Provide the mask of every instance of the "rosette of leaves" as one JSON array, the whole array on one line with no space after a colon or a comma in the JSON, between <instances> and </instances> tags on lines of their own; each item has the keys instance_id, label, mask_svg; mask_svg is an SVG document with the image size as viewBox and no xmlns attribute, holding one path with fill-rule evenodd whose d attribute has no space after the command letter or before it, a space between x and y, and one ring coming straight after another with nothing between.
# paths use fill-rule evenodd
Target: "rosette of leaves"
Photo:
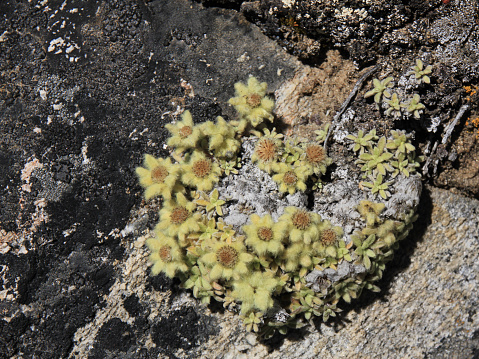
<instances>
[{"instance_id":1,"label":"rosette of leaves","mask_svg":"<svg viewBox=\"0 0 479 359\"><path fill-rule=\"evenodd\" d=\"M381 101L382 97L388 98L391 96L388 90L390 88L394 85L392 83L393 77L387 77L387 78L380 81L377 79L373 79L373 82L374 88L366 93L364 97L367 98L373 96L374 96L374 101L379 104Z\"/></svg>"},{"instance_id":2,"label":"rosette of leaves","mask_svg":"<svg viewBox=\"0 0 479 359\"><path fill-rule=\"evenodd\" d=\"M314 131L314 132L316 135L316 142L320 144L325 142L323 141L325 141L331 124L330 123L326 123L322 129Z\"/></svg>"},{"instance_id":3,"label":"rosette of leaves","mask_svg":"<svg viewBox=\"0 0 479 359\"><path fill-rule=\"evenodd\" d=\"M280 282L271 272L265 272L255 271L247 276L242 277L241 279L233 282L233 287L234 289L231 295L242 303L241 306L241 313L246 314L254 310L264 313L270 308L273 307L274 302L272 296L273 293L277 288Z\"/></svg>"},{"instance_id":4,"label":"rosette of leaves","mask_svg":"<svg viewBox=\"0 0 479 359\"><path fill-rule=\"evenodd\" d=\"M318 144L314 143L303 143L303 152L300 158L300 164L303 168L309 174L314 174L319 177L325 174L328 166L332 164L332 159L327 156L324 147Z\"/></svg>"},{"instance_id":5,"label":"rosette of leaves","mask_svg":"<svg viewBox=\"0 0 479 359\"><path fill-rule=\"evenodd\" d=\"M205 266L199 261L196 265L192 266L188 275L188 279L184 282L182 286L187 289L192 289L195 298L200 299L202 303L206 304L210 304L210 300L214 295L214 291L213 287L208 279L208 272Z\"/></svg>"},{"instance_id":6,"label":"rosette of leaves","mask_svg":"<svg viewBox=\"0 0 479 359\"><path fill-rule=\"evenodd\" d=\"M201 138L202 134L198 126L194 125L190 111L186 110L181 116L182 120L174 124L166 124L165 127L167 128L171 135L167 141L168 146L175 148L177 153L181 153L187 150L194 149Z\"/></svg>"},{"instance_id":7,"label":"rosette of leaves","mask_svg":"<svg viewBox=\"0 0 479 359\"><path fill-rule=\"evenodd\" d=\"M231 278L238 279L249 273L249 264L254 260L254 256L247 252L243 243L239 241L235 241L231 243L227 243L219 240L216 240L210 244L210 249L200 257L199 261L205 264L210 270L209 276L212 280L216 280L222 278L229 281Z\"/></svg>"},{"instance_id":8,"label":"rosette of leaves","mask_svg":"<svg viewBox=\"0 0 479 359\"><path fill-rule=\"evenodd\" d=\"M240 141L236 139L236 132L234 127L225 121L223 117L218 116L215 123L208 121L202 124L201 127L203 133L208 139L208 149L213 153L215 157L223 159L233 159L240 147Z\"/></svg>"},{"instance_id":9,"label":"rosette of leaves","mask_svg":"<svg viewBox=\"0 0 479 359\"><path fill-rule=\"evenodd\" d=\"M190 160L182 165L183 173L181 179L184 184L202 191L210 191L219 180L219 176L221 175L221 170L217 162L214 161L201 152L194 152L189 159Z\"/></svg>"},{"instance_id":10,"label":"rosette of leaves","mask_svg":"<svg viewBox=\"0 0 479 359\"><path fill-rule=\"evenodd\" d=\"M371 151L373 144L374 141L378 140L379 137L376 134L376 130L374 129L369 132L369 133L365 135L363 130L359 130L357 136L351 135L346 136L346 138L354 142L353 148L352 148L354 152L360 151L360 155L364 153L366 149Z\"/></svg>"},{"instance_id":11,"label":"rosette of leaves","mask_svg":"<svg viewBox=\"0 0 479 359\"><path fill-rule=\"evenodd\" d=\"M272 176L273 181L277 182L279 191L283 193L288 192L289 194L293 194L297 191L306 191L307 187L306 183L305 183L308 177L309 167L303 166L298 166L293 168L285 163L277 163L273 168L276 174Z\"/></svg>"},{"instance_id":12,"label":"rosette of leaves","mask_svg":"<svg viewBox=\"0 0 479 359\"><path fill-rule=\"evenodd\" d=\"M260 83L255 77L250 77L247 81L247 85L240 82L234 84L236 97L231 98L228 102L234 106L240 117L238 124L238 131L243 132L250 123L255 128L265 120L273 121L272 111L274 107L274 101L270 98L265 96L267 89L267 83L265 82Z\"/></svg>"},{"instance_id":13,"label":"rosette of leaves","mask_svg":"<svg viewBox=\"0 0 479 359\"><path fill-rule=\"evenodd\" d=\"M358 257L358 264L363 264L368 271L371 267L371 258L376 258L376 253L371 249L372 245L376 242L376 238L377 238L375 234L371 234L367 236L362 232L357 232L351 236L353 243L356 248L354 252Z\"/></svg>"},{"instance_id":14,"label":"rosette of leaves","mask_svg":"<svg viewBox=\"0 0 479 359\"><path fill-rule=\"evenodd\" d=\"M430 84L430 79L428 75L432 73L432 65L428 65L425 69L423 63L421 59L416 59L416 64L413 68L413 70L408 73L414 75L416 80L419 84L422 82L427 83L425 84Z\"/></svg>"},{"instance_id":15,"label":"rosette of leaves","mask_svg":"<svg viewBox=\"0 0 479 359\"><path fill-rule=\"evenodd\" d=\"M176 240L172 237L164 235L162 232L156 232L154 237L147 239L146 243L151 252L149 258L153 265L151 269L152 274L156 275L161 272L165 273L168 277L173 278L178 273L184 273L188 271L188 267L185 263L185 258L182 250Z\"/></svg>"},{"instance_id":16,"label":"rosette of leaves","mask_svg":"<svg viewBox=\"0 0 479 359\"><path fill-rule=\"evenodd\" d=\"M288 231L284 226L280 226L272 219L271 215L268 214L262 217L256 214L252 214L250 217L250 224L244 225L242 228L246 235L245 243L250 247L260 256L267 254L274 256L276 256L282 253L284 249L283 243Z\"/></svg>"},{"instance_id":17,"label":"rosette of leaves","mask_svg":"<svg viewBox=\"0 0 479 359\"><path fill-rule=\"evenodd\" d=\"M278 225L280 229L287 228L291 242L304 242L305 244L309 244L319 239L319 226L321 219L320 215L314 212L311 212L291 206L285 208L284 214L279 218Z\"/></svg>"},{"instance_id":18,"label":"rosette of leaves","mask_svg":"<svg viewBox=\"0 0 479 359\"><path fill-rule=\"evenodd\" d=\"M175 201L172 199L165 202L163 207L160 211L160 220L155 229L156 231L160 231L171 237L177 236L182 244L184 244L186 240L186 236L190 233L195 232L199 230L200 213L196 212L196 204L190 201L181 193L177 193Z\"/></svg>"},{"instance_id":19,"label":"rosette of leaves","mask_svg":"<svg viewBox=\"0 0 479 359\"><path fill-rule=\"evenodd\" d=\"M303 313L306 320L310 320L312 317L312 315L318 316L322 316L322 308L324 303L321 297L311 289L303 285L302 286L301 290L293 293L292 296L291 311L293 315Z\"/></svg>"},{"instance_id":20,"label":"rosette of leaves","mask_svg":"<svg viewBox=\"0 0 479 359\"><path fill-rule=\"evenodd\" d=\"M390 131L392 138L387 141L386 147L387 149L395 151L394 155L397 156L402 153L406 155L406 154L411 153L415 150L415 146L412 145L410 141L411 135L406 133L405 131L395 130Z\"/></svg>"},{"instance_id":21,"label":"rosette of leaves","mask_svg":"<svg viewBox=\"0 0 479 359\"><path fill-rule=\"evenodd\" d=\"M420 103L420 98L419 94L414 94L413 96L408 102L402 103L402 105L406 110L408 113L412 113L416 119L419 119L422 112L425 108L424 104Z\"/></svg>"},{"instance_id":22,"label":"rosette of leaves","mask_svg":"<svg viewBox=\"0 0 479 359\"><path fill-rule=\"evenodd\" d=\"M393 118L397 119L401 117L401 109L402 107L399 99L397 93L393 93L393 94L390 99L386 99L385 102L389 107L386 109L385 114L389 116L393 115Z\"/></svg>"},{"instance_id":23,"label":"rosette of leaves","mask_svg":"<svg viewBox=\"0 0 479 359\"><path fill-rule=\"evenodd\" d=\"M193 201L198 205L204 207L205 211L207 215L211 214L214 215L215 213L220 216L223 216L222 205L226 204L226 201L219 199L219 191L215 188L210 194L209 196L202 192L197 193L197 198Z\"/></svg>"},{"instance_id":24,"label":"rosette of leaves","mask_svg":"<svg viewBox=\"0 0 479 359\"><path fill-rule=\"evenodd\" d=\"M364 172L363 177L364 178L369 175L378 173L385 177L386 173L386 170L391 172L394 170L389 163L389 160L394 156L386 150L386 137L381 137L376 146L371 148L370 151L360 154L359 159L357 162L359 164L363 164L360 170Z\"/></svg>"},{"instance_id":25,"label":"rosette of leaves","mask_svg":"<svg viewBox=\"0 0 479 359\"><path fill-rule=\"evenodd\" d=\"M393 182L383 182L383 176L382 174L378 174L376 178L370 177L372 181L373 182L362 182L362 186L366 187L371 189L371 193L373 194L377 194L384 199L386 199L391 196L391 194L388 190L389 186Z\"/></svg>"},{"instance_id":26,"label":"rosette of leaves","mask_svg":"<svg viewBox=\"0 0 479 359\"><path fill-rule=\"evenodd\" d=\"M282 148L282 143L279 139L269 136L264 136L259 139L256 144L254 152L251 158L252 162L257 164L258 168L270 174L277 162L280 156Z\"/></svg>"}]
</instances>

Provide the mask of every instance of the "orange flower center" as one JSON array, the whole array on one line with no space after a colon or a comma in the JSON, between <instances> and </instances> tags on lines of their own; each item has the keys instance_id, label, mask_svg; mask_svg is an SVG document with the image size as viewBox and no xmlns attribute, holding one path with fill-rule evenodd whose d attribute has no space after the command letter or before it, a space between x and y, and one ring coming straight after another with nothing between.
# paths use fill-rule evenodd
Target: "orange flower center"
<instances>
[{"instance_id":1,"label":"orange flower center","mask_svg":"<svg viewBox=\"0 0 479 359\"><path fill-rule=\"evenodd\" d=\"M181 138L184 139L193 133L191 126L183 126L179 131L178 133Z\"/></svg>"},{"instance_id":2,"label":"orange flower center","mask_svg":"<svg viewBox=\"0 0 479 359\"><path fill-rule=\"evenodd\" d=\"M274 142L274 141L270 139L265 138L261 140L260 140L256 146L256 151L257 155L261 161L267 162L268 161L272 161L276 156L277 151L277 147Z\"/></svg>"},{"instance_id":3,"label":"orange flower center","mask_svg":"<svg viewBox=\"0 0 479 359\"><path fill-rule=\"evenodd\" d=\"M209 160L205 159L200 159L193 164L192 169L193 172L196 177L202 178L206 176L211 173L212 167L211 163Z\"/></svg>"},{"instance_id":4,"label":"orange flower center","mask_svg":"<svg viewBox=\"0 0 479 359\"><path fill-rule=\"evenodd\" d=\"M171 251L171 247L169 246L162 246L159 251L159 255L162 261L165 262L170 262L172 259Z\"/></svg>"},{"instance_id":5,"label":"orange flower center","mask_svg":"<svg viewBox=\"0 0 479 359\"><path fill-rule=\"evenodd\" d=\"M323 231L321 235L321 242L326 245L330 245L334 243L336 241L337 237L336 233L331 229L326 229L328 230Z\"/></svg>"},{"instance_id":6,"label":"orange flower center","mask_svg":"<svg viewBox=\"0 0 479 359\"><path fill-rule=\"evenodd\" d=\"M265 241L270 241L273 237L273 232L271 228L265 227L260 227L257 232L258 237L262 240Z\"/></svg>"},{"instance_id":7,"label":"orange flower center","mask_svg":"<svg viewBox=\"0 0 479 359\"><path fill-rule=\"evenodd\" d=\"M261 105L261 101L262 97L258 94L254 93L247 96L246 103L253 108L255 108Z\"/></svg>"},{"instance_id":8,"label":"orange flower center","mask_svg":"<svg viewBox=\"0 0 479 359\"><path fill-rule=\"evenodd\" d=\"M295 213L292 217L292 222L293 224L297 229L304 230L310 226L311 224L311 218L310 214L305 211L300 210Z\"/></svg>"},{"instance_id":9,"label":"orange flower center","mask_svg":"<svg viewBox=\"0 0 479 359\"><path fill-rule=\"evenodd\" d=\"M175 207L171 212L170 218L172 223L176 225L178 225L186 221L187 218L189 217L190 213L186 208L179 206L180 207Z\"/></svg>"},{"instance_id":10,"label":"orange flower center","mask_svg":"<svg viewBox=\"0 0 479 359\"><path fill-rule=\"evenodd\" d=\"M284 183L288 186L294 186L297 182L298 179L296 174L292 171L287 171L289 172L286 172L283 178Z\"/></svg>"},{"instance_id":11,"label":"orange flower center","mask_svg":"<svg viewBox=\"0 0 479 359\"><path fill-rule=\"evenodd\" d=\"M158 183L163 183L164 179L168 176L169 173L165 166L159 165L151 171L151 178L153 182Z\"/></svg>"},{"instance_id":12,"label":"orange flower center","mask_svg":"<svg viewBox=\"0 0 479 359\"><path fill-rule=\"evenodd\" d=\"M238 252L232 247L228 245L225 245L218 249L216 253L217 259L218 262L223 266L227 268L233 268L236 264L238 260Z\"/></svg>"},{"instance_id":13,"label":"orange flower center","mask_svg":"<svg viewBox=\"0 0 479 359\"><path fill-rule=\"evenodd\" d=\"M325 156L326 158L325 152L323 147L319 145L309 145L306 149L306 153L307 159L310 163L314 164L318 164L325 160Z\"/></svg>"}]
</instances>

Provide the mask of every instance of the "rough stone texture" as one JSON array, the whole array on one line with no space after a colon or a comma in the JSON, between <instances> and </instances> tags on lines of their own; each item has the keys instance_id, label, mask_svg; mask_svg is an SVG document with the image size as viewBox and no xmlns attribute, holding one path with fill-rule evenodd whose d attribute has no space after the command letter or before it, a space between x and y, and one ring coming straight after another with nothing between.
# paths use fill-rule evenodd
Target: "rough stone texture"
<instances>
[{"instance_id":1,"label":"rough stone texture","mask_svg":"<svg viewBox=\"0 0 479 359\"><path fill-rule=\"evenodd\" d=\"M185 0L163 1L83 1L0 1L0 358L75 358L300 357L351 357L470 358L478 355L479 321L477 313L478 206L477 201L431 187L421 198L419 223L401 248L381 284L381 295L366 294L347 308L340 321L276 337L265 344L258 343L254 335L245 332L238 316L215 307L203 308L173 280L149 276L144 241L158 217L158 201L143 203L134 170L145 152L164 156L165 124L173 121L184 108L190 108L196 121L234 113L222 103L233 94L232 83L251 74L269 82L271 91L293 88L306 72L316 76L284 100L305 119L298 122L313 131L341 105L353 82L346 77L359 78L350 61L339 58L351 47L350 57L360 66L377 60L384 67L377 76L403 73L419 56L434 64L435 82L426 100L430 116L441 118L435 132L428 132L415 123L399 124L422 132L418 137L427 154L464 101L463 84L477 84L477 4L471 1L431 2L371 2L365 28L361 30L360 11L344 17L332 15L344 5L340 2L316 3L318 17L295 19L304 10L288 7L258 21L268 38L236 11L240 9L250 18L268 13L271 2L263 2L264 9L254 10L261 2L211 1L205 3L234 9L207 8ZM451 138L452 147L444 146L432 154L450 166L444 178L432 177L436 184L477 196L477 139L469 135L475 128L460 125ZM364 128L386 133L395 124L378 115L374 104L358 95L353 105L360 120L349 129ZM315 66L331 56L319 71L304 66L280 47L292 48L293 54ZM479 115L472 96L470 117ZM335 82L343 84L347 90L331 90ZM321 86L329 75L338 79ZM275 36L277 28L291 34ZM301 2L301 6L313 8L313 2ZM335 43L341 52L329 52ZM350 7L367 7L356 1Z\"/></svg>"}]
</instances>

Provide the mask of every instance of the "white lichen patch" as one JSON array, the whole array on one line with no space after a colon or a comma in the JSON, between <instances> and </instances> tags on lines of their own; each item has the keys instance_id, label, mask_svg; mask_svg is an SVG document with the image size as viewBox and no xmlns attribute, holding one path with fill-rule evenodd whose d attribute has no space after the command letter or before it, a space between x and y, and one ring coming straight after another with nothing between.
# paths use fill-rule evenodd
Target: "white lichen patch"
<instances>
[{"instance_id":1,"label":"white lichen patch","mask_svg":"<svg viewBox=\"0 0 479 359\"><path fill-rule=\"evenodd\" d=\"M103 323L105 323L114 318L118 318L124 322L132 324L134 320L125 309L123 306L123 299L133 294L151 303L151 314L150 319L160 315L161 304L167 299L167 295L161 293L156 291L149 292L145 289L147 278L149 272L147 256L148 254L145 247L145 242L149 235L147 235L140 237L133 243L124 243L127 247L126 252L126 260L118 264L121 275L111 287L109 292L105 298L106 307L96 312L95 318L85 326L78 329L74 335L74 340L75 344L71 352L70 358L86 358L94 345L96 337ZM144 344L151 346L151 338L144 337Z\"/></svg>"},{"instance_id":2,"label":"white lichen patch","mask_svg":"<svg viewBox=\"0 0 479 359\"><path fill-rule=\"evenodd\" d=\"M367 11L363 8L359 9L354 9L345 7L340 10L339 9L335 9L334 17L338 20L342 22L347 22L351 23L360 22L365 19L368 15Z\"/></svg>"}]
</instances>

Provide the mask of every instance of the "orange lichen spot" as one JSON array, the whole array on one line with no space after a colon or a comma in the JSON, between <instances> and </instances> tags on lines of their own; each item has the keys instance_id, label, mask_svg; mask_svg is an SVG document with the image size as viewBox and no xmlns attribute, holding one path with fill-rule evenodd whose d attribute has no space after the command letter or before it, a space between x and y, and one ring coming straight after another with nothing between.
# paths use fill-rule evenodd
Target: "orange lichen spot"
<instances>
[{"instance_id":1,"label":"orange lichen spot","mask_svg":"<svg viewBox=\"0 0 479 359\"><path fill-rule=\"evenodd\" d=\"M465 86L463 87L465 90L467 94L466 99L466 101L471 101L471 97L475 95L477 93L478 87L478 86L473 85L471 86Z\"/></svg>"},{"instance_id":2,"label":"orange lichen spot","mask_svg":"<svg viewBox=\"0 0 479 359\"><path fill-rule=\"evenodd\" d=\"M172 260L171 247L166 245L164 246L162 246L159 250L159 256L163 262L169 262Z\"/></svg>"},{"instance_id":3,"label":"orange lichen spot","mask_svg":"<svg viewBox=\"0 0 479 359\"><path fill-rule=\"evenodd\" d=\"M325 160L326 156L325 152L323 147L319 145L311 145L307 146L305 151L308 162L309 162L313 164L318 164Z\"/></svg>"},{"instance_id":4,"label":"orange lichen spot","mask_svg":"<svg viewBox=\"0 0 479 359\"><path fill-rule=\"evenodd\" d=\"M165 178L167 177L169 173L165 166L159 165L151 171L151 180L156 183L163 183Z\"/></svg>"},{"instance_id":5,"label":"orange lichen spot","mask_svg":"<svg viewBox=\"0 0 479 359\"><path fill-rule=\"evenodd\" d=\"M466 122L466 126L468 126L470 125L474 127L476 134L476 139L479 139L479 117L477 117L473 119L468 118Z\"/></svg>"},{"instance_id":6,"label":"orange lichen spot","mask_svg":"<svg viewBox=\"0 0 479 359\"><path fill-rule=\"evenodd\" d=\"M233 246L226 245L219 248L216 253L217 259L218 262L223 266L227 268L234 268L238 260L238 254L237 250L232 247Z\"/></svg>"},{"instance_id":7,"label":"orange lichen spot","mask_svg":"<svg viewBox=\"0 0 479 359\"><path fill-rule=\"evenodd\" d=\"M268 162L274 160L276 156L277 152L277 147L273 140L266 138L262 138L258 143L256 147L256 153L259 159L264 162Z\"/></svg>"},{"instance_id":8,"label":"orange lichen spot","mask_svg":"<svg viewBox=\"0 0 479 359\"><path fill-rule=\"evenodd\" d=\"M264 241L270 241L273 237L273 231L271 228L265 227L260 227L257 232L259 238Z\"/></svg>"},{"instance_id":9,"label":"orange lichen spot","mask_svg":"<svg viewBox=\"0 0 479 359\"><path fill-rule=\"evenodd\" d=\"M325 245L330 245L334 243L337 239L337 236L335 232L331 229L326 229L328 230L324 230L321 235L321 242Z\"/></svg>"},{"instance_id":10,"label":"orange lichen spot","mask_svg":"<svg viewBox=\"0 0 479 359\"><path fill-rule=\"evenodd\" d=\"M291 217L293 225L298 229L303 230L307 229L311 224L311 218L310 214L305 211L301 210L299 210Z\"/></svg>"},{"instance_id":11,"label":"orange lichen spot","mask_svg":"<svg viewBox=\"0 0 479 359\"><path fill-rule=\"evenodd\" d=\"M190 212L185 208L180 206L175 208L171 211L171 215L170 218L172 223L176 225L183 224L181 223L185 222L190 215Z\"/></svg>"},{"instance_id":12,"label":"orange lichen spot","mask_svg":"<svg viewBox=\"0 0 479 359\"><path fill-rule=\"evenodd\" d=\"M205 159L200 159L193 164L192 169L193 172L196 177L202 178L207 176L211 173L212 167L211 163L209 160Z\"/></svg>"},{"instance_id":13,"label":"orange lichen spot","mask_svg":"<svg viewBox=\"0 0 479 359\"><path fill-rule=\"evenodd\" d=\"M186 138L193 133L191 126L184 126L180 129L179 129L178 133L181 138L184 139Z\"/></svg>"}]
</instances>

